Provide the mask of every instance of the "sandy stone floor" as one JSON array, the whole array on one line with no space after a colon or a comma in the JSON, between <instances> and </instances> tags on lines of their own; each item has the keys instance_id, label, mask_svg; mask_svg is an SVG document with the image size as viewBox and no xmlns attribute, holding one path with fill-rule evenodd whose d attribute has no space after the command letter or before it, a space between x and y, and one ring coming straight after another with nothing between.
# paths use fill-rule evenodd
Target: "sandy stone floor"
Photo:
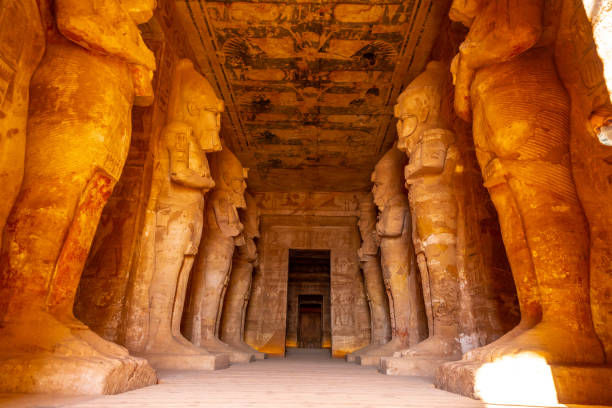
<instances>
[{"instance_id":1,"label":"sandy stone floor","mask_svg":"<svg viewBox=\"0 0 612 408\"><path fill-rule=\"evenodd\" d=\"M380 374L373 368L365 368L339 360L331 360L328 352L321 350L294 350L289 352L286 359L269 359L248 364L233 365L229 369L213 372L197 372L177 371L160 373L160 384L114 396L90 397L63 397L39 395L14 395L0 394L0 407L21 407L52 408L57 407L86 408L118 407L127 408L136 407L140 408L151 407L169 408L178 407L293 407L334 408L349 407L354 408L369 407L438 408L497 407L435 389L427 378L388 376Z\"/></svg>"}]
</instances>

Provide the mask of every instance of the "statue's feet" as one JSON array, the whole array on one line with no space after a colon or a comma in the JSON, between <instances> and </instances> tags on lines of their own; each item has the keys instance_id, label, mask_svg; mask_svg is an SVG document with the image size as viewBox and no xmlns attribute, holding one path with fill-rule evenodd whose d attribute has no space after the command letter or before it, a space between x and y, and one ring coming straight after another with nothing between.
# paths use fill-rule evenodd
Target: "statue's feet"
<instances>
[{"instance_id":1,"label":"statue's feet","mask_svg":"<svg viewBox=\"0 0 612 408\"><path fill-rule=\"evenodd\" d=\"M236 351L235 347L232 346L222 341L216 337L212 337L210 338L201 340L201 347L211 350L221 352L227 352Z\"/></svg>"},{"instance_id":2,"label":"statue's feet","mask_svg":"<svg viewBox=\"0 0 612 408\"><path fill-rule=\"evenodd\" d=\"M505 347L506 343L510 341L526 331L534 327L536 323L533 323L523 318L520 323L511 330L496 340L485 346L476 348L466 352L463 356L463 360L476 361L492 361L496 356L501 355L501 350Z\"/></svg>"},{"instance_id":3,"label":"statue's feet","mask_svg":"<svg viewBox=\"0 0 612 408\"><path fill-rule=\"evenodd\" d=\"M444 359L457 360L461 359L461 348L458 340L454 337L446 337L438 335L435 335L427 339L408 349L399 351L394 354L394 357L415 358L429 358Z\"/></svg>"},{"instance_id":4,"label":"statue's feet","mask_svg":"<svg viewBox=\"0 0 612 408\"><path fill-rule=\"evenodd\" d=\"M495 353L488 354L488 361L493 361L503 357L516 356L523 354L535 354L545 359L548 364L603 364L605 360L601 344L594 332L588 333L572 330L564 326L541 322L532 328L521 333L513 338L506 341L495 349Z\"/></svg>"},{"instance_id":5,"label":"statue's feet","mask_svg":"<svg viewBox=\"0 0 612 408\"><path fill-rule=\"evenodd\" d=\"M44 353L49 353L59 357L81 357L108 358L109 356L94 347L81 337L74 334L72 329L47 312L37 311L31 312L17 320L4 323L0 341L0 354L7 355L25 353L29 354ZM80 327L85 326L81 323Z\"/></svg>"},{"instance_id":6,"label":"statue's feet","mask_svg":"<svg viewBox=\"0 0 612 408\"><path fill-rule=\"evenodd\" d=\"M394 338L390 341L380 346L371 349L360 355L365 356L370 356L374 355L379 356L393 356L397 352L408 348L408 339L406 338L404 339L398 336Z\"/></svg>"},{"instance_id":7,"label":"statue's feet","mask_svg":"<svg viewBox=\"0 0 612 408\"><path fill-rule=\"evenodd\" d=\"M128 349L110 341L106 340L91 330L89 329L72 329L71 331L74 336L77 337L86 342L101 353L113 358L129 357Z\"/></svg>"}]
</instances>

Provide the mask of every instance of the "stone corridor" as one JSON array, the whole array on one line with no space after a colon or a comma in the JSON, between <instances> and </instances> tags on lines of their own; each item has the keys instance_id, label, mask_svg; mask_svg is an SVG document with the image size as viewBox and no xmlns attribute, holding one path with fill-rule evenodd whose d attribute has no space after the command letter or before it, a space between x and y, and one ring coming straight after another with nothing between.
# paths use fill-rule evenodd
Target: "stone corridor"
<instances>
[{"instance_id":1,"label":"stone corridor","mask_svg":"<svg viewBox=\"0 0 612 408\"><path fill-rule=\"evenodd\" d=\"M110 407L133 408L221 407L249 408L253 407L306 408L363 408L370 407L393 408L448 408L509 407L505 405L492 405L436 389L432 385L430 380L424 377L387 376L379 374L375 368L366 368L337 359L331 359L329 350L313 349L289 349L286 358L273 358L249 364L238 364L224 370L214 371L167 371L159 373L160 384L117 395L94 397L21 396L0 394L0 408L54 408L58 407L83 408L103 408ZM557 407L582 407L578 405L553 405ZM590 404L589 408L599 408Z\"/></svg>"}]
</instances>

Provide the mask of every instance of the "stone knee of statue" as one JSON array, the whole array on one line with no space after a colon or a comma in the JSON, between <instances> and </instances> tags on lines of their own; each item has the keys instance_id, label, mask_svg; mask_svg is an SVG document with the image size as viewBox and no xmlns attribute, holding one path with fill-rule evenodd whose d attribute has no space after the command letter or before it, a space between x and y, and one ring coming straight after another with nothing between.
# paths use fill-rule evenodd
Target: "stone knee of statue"
<instances>
[{"instance_id":1,"label":"stone knee of statue","mask_svg":"<svg viewBox=\"0 0 612 408\"><path fill-rule=\"evenodd\" d=\"M180 330L188 278L202 237L204 196L215 184L210 173L206 153L221 150L219 135L220 114L223 109L223 102L218 99L208 81L195 70L190 60L179 60L175 68L168 110L168 123L159 138L157 164L159 195L150 199L156 200L155 261L149 288L149 320L146 344L143 350L147 359L157 368L179 369L215 369L227 367L227 356L212 354L185 339Z\"/></svg>"},{"instance_id":2,"label":"stone knee of statue","mask_svg":"<svg viewBox=\"0 0 612 408\"><path fill-rule=\"evenodd\" d=\"M188 308L184 330L193 343L212 351L229 353L231 362L248 362L254 360L254 355L234 348L223 342L218 337L217 328L223 305L225 286L229 277L235 245L244 245L243 226L239 219L238 208L246 208L244 194L248 169L244 169L238 159L225 147L222 151L211 156L211 169L216 186L207 202L205 216L207 227L204 232L194 270L189 308Z\"/></svg>"}]
</instances>

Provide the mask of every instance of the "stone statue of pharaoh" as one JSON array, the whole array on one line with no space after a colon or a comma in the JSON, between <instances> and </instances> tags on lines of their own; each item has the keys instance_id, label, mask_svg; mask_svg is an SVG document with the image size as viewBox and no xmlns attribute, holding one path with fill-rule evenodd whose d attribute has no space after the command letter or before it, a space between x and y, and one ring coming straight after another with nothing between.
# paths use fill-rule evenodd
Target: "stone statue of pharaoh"
<instances>
[{"instance_id":1,"label":"stone statue of pharaoh","mask_svg":"<svg viewBox=\"0 0 612 408\"><path fill-rule=\"evenodd\" d=\"M391 341L381 346L371 349L359 357L362 365L378 365L381 357L391 356L396 352L407 348L420 341L424 335L425 319L421 319L419 311L422 311L422 295L413 264L414 252L411 240L411 217L402 174L406 159L405 155L393 146L378 162L372 175L374 201L380 212L376 229L376 233L380 242L382 271L385 285L388 294L392 328Z\"/></svg>"},{"instance_id":2,"label":"stone statue of pharaoh","mask_svg":"<svg viewBox=\"0 0 612 408\"><path fill-rule=\"evenodd\" d=\"M151 18L155 0L56 0L39 3L47 38L46 52L31 81L24 178L21 191L10 214L5 232L0 272L0 319L2 324L0 353L3 357L35 351L46 354L39 368L24 363L23 359L40 357L38 353L18 359L0 360L0 388L13 391L68 392L104 393L120 391L155 382L154 372L144 360L129 357L125 349L102 339L73 316L73 305L81 273L103 208L122 171L130 143L132 105L152 103L151 77L155 66L154 54L144 44L137 26ZM69 380L75 376L93 379L87 383ZM117 370L117 359L125 369Z\"/></svg>"},{"instance_id":3,"label":"stone statue of pharaoh","mask_svg":"<svg viewBox=\"0 0 612 408\"><path fill-rule=\"evenodd\" d=\"M259 236L259 228L260 212L254 197L245 192L246 210L239 210L240 218L244 226L243 234L245 241L244 245L238 246L233 256L231 273L223 308L220 334L222 341L233 347L255 355L256 359L264 359L266 355L254 349L244 342L244 328L248 301L250 297L253 271L258 265L258 259L257 246L255 241Z\"/></svg>"},{"instance_id":4,"label":"stone statue of pharaoh","mask_svg":"<svg viewBox=\"0 0 612 408\"><path fill-rule=\"evenodd\" d=\"M442 98L442 89L447 73L444 65L437 61L431 61L424 71L402 92L395 107L395 115L398 119L398 149L404 151L409 158L409 163L405 168L405 176L414 228L413 233L415 247L422 248L419 255L422 259L420 266L424 293L428 299L426 310L430 322L428 339L398 354L405 357L420 357L429 359L452 360L461 359L458 326L458 281L456 259L457 205L453 189L453 177L458 156L458 151L454 144L455 136L443 122L440 113Z\"/></svg>"},{"instance_id":5,"label":"stone statue of pharaoh","mask_svg":"<svg viewBox=\"0 0 612 408\"><path fill-rule=\"evenodd\" d=\"M569 98L559 79L553 59L554 24L547 24L547 2L526 0L499 1L457 0L452 3L451 17L469 26L470 30L453 63L456 86L455 93L455 110L466 121L473 120L473 133L477 156L486 186L498 213L504 242L516 284L522 319L517 327L490 345L468 352L463 359L491 361L503 356L530 353L544 357L549 364L602 363L604 359L602 348L593 328L589 296L588 233L587 222L577 195L570 164Z\"/></svg>"},{"instance_id":6,"label":"stone statue of pharaoh","mask_svg":"<svg viewBox=\"0 0 612 408\"><path fill-rule=\"evenodd\" d=\"M206 350L192 344L179 332L188 280L200 242L203 224L204 194L215 186L205 153L219 151L222 147L219 137L220 125L220 116L224 106L207 80L195 70L191 61L184 59L178 62L175 68L168 110L168 123L163 130L158 143L158 165L162 178L156 206L155 261L149 292L149 330L145 350L147 358L156 368L178 368L195 367L192 360L184 367L185 356L208 354Z\"/></svg>"},{"instance_id":7,"label":"stone statue of pharaoh","mask_svg":"<svg viewBox=\"0 0 612 408\"><path fill-rule=\"evenodd\" d=\"M379 240L376 234L377 211L371 193L360 199L359 208L360 212L358 224L362 244L358 252L364 279L367 298L370 311L371 339L370 345L347 355L346 359L350 362L357 362L357 356L363 354L388 342L391 337L391 330L388 300L383 280L379 254Z\"/></svg>"},{"instance_id":8,"label":"stone statue of pharaoh","mask_svg":"<svg viewBox=\"0 0 612 408\"><path fill-rule=\"evenodd\" d=\"M218 337L218 333L225 292L229 280L233 255L235 246L241 246L245 244L243 231L244 227L239 218L238 208L246 208L244 196L246 185L247 171L230 150L224 147L222 151L211 155L211 170L216 185L207 201L205 214L206 224L193 273L190 303L184 327L187 335L193 343L210 351L230 353L230 363L254 361L254 355L237 349L222 342Z\"/></svg>"}]
</instances>

